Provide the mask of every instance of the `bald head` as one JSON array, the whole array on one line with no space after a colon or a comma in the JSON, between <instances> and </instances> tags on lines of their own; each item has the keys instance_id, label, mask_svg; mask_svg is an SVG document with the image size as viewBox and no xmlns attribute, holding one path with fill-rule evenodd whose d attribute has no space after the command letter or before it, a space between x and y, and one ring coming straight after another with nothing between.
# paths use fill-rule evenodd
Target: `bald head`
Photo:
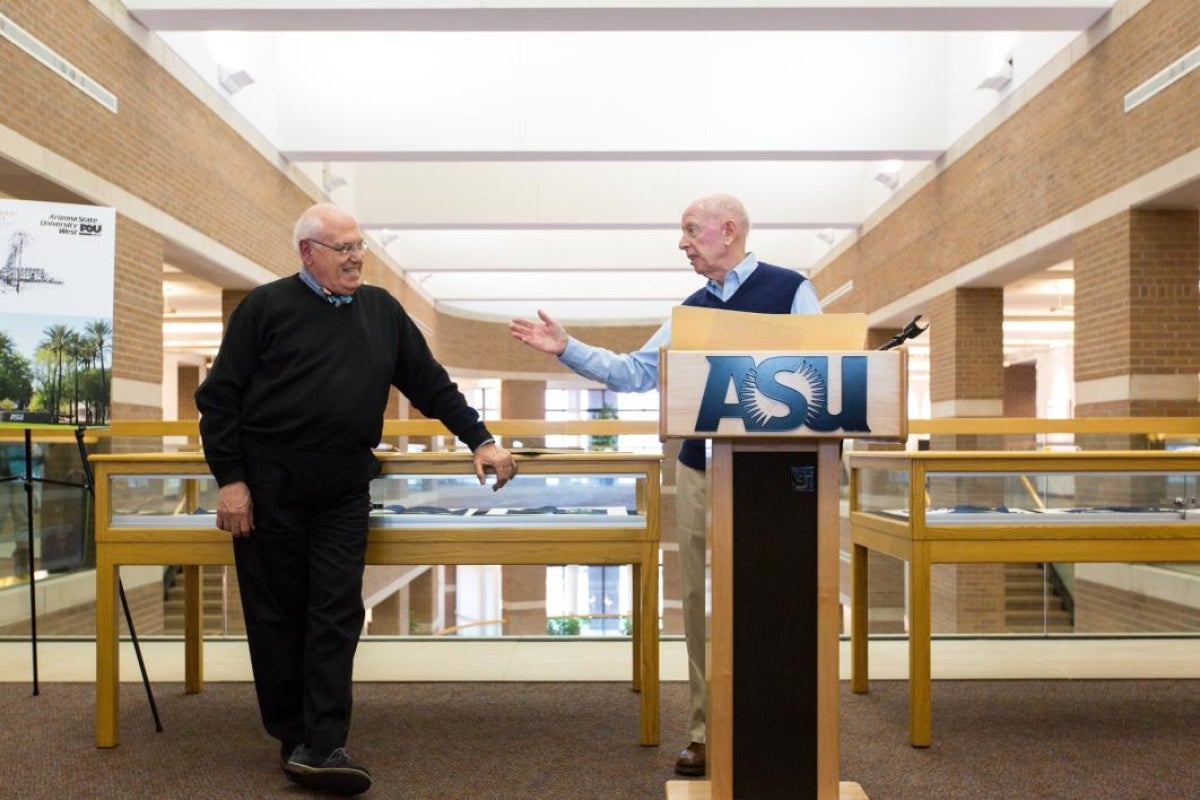
<instances>
[{"instance_id":1,"label":"bald head","mask_svg":"<svg viewBox=\"0 0 1200 800\"><path fill-rule=\"evenodd\" d=\"M743 242L748 236L750 225L750 219L742 203L734 196L724 193L718 193L696 200L688 208L699 214L718 218L722 221L730 221L735 224Z\"/></svg>"},{"instance_id":2,"label":"bald head","mask_svg":"<svg viewBox=\"0 0 1200 800\"><path fill-rule=\"evenodd\" d=\"M696 272L709 279L722 283L726 274L746 257L746 244L750 223L744 207L738 199L728 194L714 194L695 201L685 209L681 222L682 235L678 247L684 251Z\"/></svg>"}]
</instances>

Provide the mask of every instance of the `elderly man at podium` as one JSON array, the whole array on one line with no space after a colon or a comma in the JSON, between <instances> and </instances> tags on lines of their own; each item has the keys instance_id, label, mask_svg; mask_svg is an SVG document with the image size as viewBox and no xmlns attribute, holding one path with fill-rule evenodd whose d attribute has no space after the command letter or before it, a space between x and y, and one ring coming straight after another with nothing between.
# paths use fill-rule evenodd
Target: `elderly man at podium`
<instances>
[{"instance_id":1,"label":"elderly man at podium","mask_svg":"<svg viewBox=\"0 0 1200 800\"><path fill-rule=\"evenodd\" d=\"M717 194L694 201L683 211L679 244L697 274L706 279L706 284L684 300L681 305L746 312L785 314L820 314L821 308L812 284L796 271L759 261L746 247L751 222L740 200L727 194ZM687 776L705 775L706 697L705 641L706 637L706 508L705 485L706 448L704 440L684 440L678 455L676 511L686 646L688 656L690 708L689 741L676 760L675 773ZM513 336L528 346L555 355L564 366L617 392L651 391L658 388L659 347L671 343L669 320L636 352L621 354L586 344L569 335L561 324L539 309L538 320L513 319L509 327Z\"/></svg>"}]
</instances>

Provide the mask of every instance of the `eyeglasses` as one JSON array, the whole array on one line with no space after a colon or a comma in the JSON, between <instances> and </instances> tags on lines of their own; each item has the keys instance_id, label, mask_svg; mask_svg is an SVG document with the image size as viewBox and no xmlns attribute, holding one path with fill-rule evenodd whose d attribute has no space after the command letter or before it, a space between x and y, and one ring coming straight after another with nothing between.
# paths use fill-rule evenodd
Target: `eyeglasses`
<instances>
[{"instance_id":1,"label":"eyeglasses","mask_svg":"<svg viewBox=\"0 0 1200 800\"><path fill-rule=\"evenodd\" d=\"M368 250L367 242L364 240L335 246L310 238L308 242L319 245L335 252L343 257L347 257L353 252L364 253Z\"/></svg>"}]
</instances>

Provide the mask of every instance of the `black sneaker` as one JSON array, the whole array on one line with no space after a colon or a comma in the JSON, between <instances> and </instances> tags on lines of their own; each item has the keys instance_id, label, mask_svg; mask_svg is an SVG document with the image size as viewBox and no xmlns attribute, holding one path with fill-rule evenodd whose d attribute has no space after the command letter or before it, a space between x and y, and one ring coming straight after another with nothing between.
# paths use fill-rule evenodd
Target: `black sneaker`
<instances>
[{"instance_id":1,"label":"black sneaker","mask_svg":"<svg viewBox=\"0 0 1200 800\"><path fill-rule=\"evenodd\" d=\"M367 791L372 783L371 775L366 768L351 761L345 748L339 748L326 752L315 752L304 745L296 747L284 769L298 783L304 786L344 795L353 795Z\"/></svg>"},{"instance_id":2,"label":"black sneaker","mask_svg":"<svg viewBox=\"0 0 1200 800\"><path fill-rule=\"evenodd\" d=\"M295 742L281 740L280 745L280 765L289 781L297 782L297 777L287 770L288 763L293 753L299 745Z\"/></svg>"}]
</instances>

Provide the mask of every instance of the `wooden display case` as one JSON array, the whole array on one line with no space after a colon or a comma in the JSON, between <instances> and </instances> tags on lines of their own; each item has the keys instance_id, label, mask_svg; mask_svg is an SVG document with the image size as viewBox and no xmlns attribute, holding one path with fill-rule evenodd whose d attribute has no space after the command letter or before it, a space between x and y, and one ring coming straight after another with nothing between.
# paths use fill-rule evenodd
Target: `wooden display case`
<instances>
[{"instance_id":1,"label":"wooden display case","mask_svg":"<svg viewBox=\"0 0 1200 800\"><path fill-rule=\"evenodd\" d=\"M632 564L632 684L641 694L639 742L644 745L659 744L659 640L658 625L661 456L612 453L517 452L519 477L499 492L478 485L469 453L381 454L382 474L372 482L373 511L366 558L368 564ZM113 747L119 742L119 679L118 572L121 564L183 565L185 573L185 689L192 694L203 690L202 647L198 567L234 563L229 534L214 527L216 486L200 453L93 455L96 492L96 746Z\"/></svg>"},{"instance_id":2,"label":"wooden display case","mask_svg":"<svg viewBox=\"0 0 1200 800\"><path fill-rule=\"evenodd\" d=\"M926 748L931 742L931 565L936 563L1147 562L1200 562L1200 512L1195 508L1200 480L1200 451L983 452L924 452L854 453L850 455L851 615L852 689L857 693L868 692L868 592L867 553L870 549L909 562L908 596L910 745Z\"/></svg>"}]
</instances>

